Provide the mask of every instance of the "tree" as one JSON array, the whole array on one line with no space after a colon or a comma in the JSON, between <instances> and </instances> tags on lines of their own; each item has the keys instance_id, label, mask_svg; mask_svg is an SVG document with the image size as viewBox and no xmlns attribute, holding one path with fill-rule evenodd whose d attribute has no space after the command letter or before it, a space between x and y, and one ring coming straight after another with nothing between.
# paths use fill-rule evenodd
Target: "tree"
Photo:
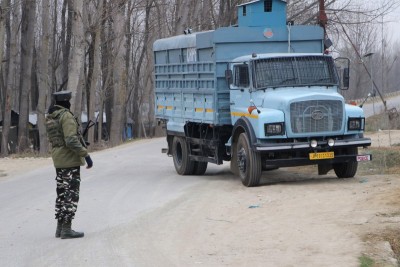
<instances>
[{"instance_id":1,"label":"tree","mask_svg":"<svg viewBox=\"0 0 400 267\"><path fill-rule=\"evenodd\" d=\"M4 106L2 114L3 114L2 136L1 141L1 156L8 156L8 143L10 126L11 122L11 118L12 88L6 83L4 94ZM0 33L0 44L4 44L4 32L7 25L8 38L10 41L10 17L11 11L6 11L10 6L10 0L4 0L1 2ZM12 62L10 56L10 51L8 54L9 59L8 61L8 74L14 73L9 69ZM3 49L0 49L0 59L2 59ZM0 67L2 71L2 63L0 63ZM10 44L7 49L10 50Z\"/></svg>"},{"instance_id":2,"label":"tree","mask_svg":"<svg viewBox=\"0 0 400 267\"><path fill-rule=\"evenodd\" d=\"M88 94L88 120L96 121L95 115L96 93L96 89L99 83L100 85L101 61L101 52L100 54L101 46L101 30L103 11L103 2L104 1L100 0L97 9L96 15L95 15L92 29L91 34L92 43L91 44L91 53L89 53L92 58L93 59L88 61L90 62L89 67L88 81L90 86ZM88 131L88 139L89 143L94 143L94 126Z\"/></svg>"},{"instance_id":3,"label":"tree","mask_svg":"<svg viewBox=\"0 0 400 267\"><path fill-rule=\"evenodd\" d=\"M125 64L122 64L126 56L125 37L125 18L126 0L120 0L115 2L114 32L115 38L113 43L114 45L113 78L113 103L111 123L110 140L112 146L119 145L122 141L122 135L124 124L123 119L125 111L125 100L127 96L126 91L126 84L127 74Z\"/></svg>"},{"instance_id":4,"label":"tree","mask_svg":"<svg viewBox=\"0 0 400 267\"><path fill-rule=\"evenodd\" d=\"M150 44L148 44L150 31L149 32L150 26L150 12L153 5L154 0L147 0L146 3L144 19L144 26L143 37L140 51L137 56L137 62L135 68L134 76L134 80L133 91L134 89L133 98L133 111L134 131L137 133L141 132L142 128L142 114L140 114L140 108L142 101L143 90L139 90L144 87L142 87L141 78L143 69L141 67L145 65L144 62L147 51L147 49ZM150 64L148 61L146 64ZM135 135L138 137L141 135Z\"/></svg>"},{"instance_id":5,"label":"tree","mask_svg":"<svg viewBox=\"0 0 400 267\"><path fill-rule=\"evenodd\" d=\"M50 89L49 85L50 85L49 64L50 42L50 4L49 0L42 0L42 34L39 59L39 69L38 73L39 83L39 94L37 108L37 115L38 119L37 124L39 133L40 147L40 154L43 156L48 153L48 144L45 123L46 104Z\"/></svg>"},{"instance_id":6,"label":"tree","mask_svg":"<svg viewBox=\"0 0 400 267\"><path fill-rule=\"evenodd\" d=\"M21 77L19 109L18 139L19 152L26 150L29 146L29 132L28 124L29 110L29 95L31 90L33 53L35 42L34 36L35 32L36 14L36 0L26 0L22 2L22 12L21 35Z\"/></svg>"},{"instance_id":7,"label":"tree","mask_svg":"<svg viewBox=\"0 0 400 267\"><path fill-rule=\"evenodd\" d=\"M75 115L81 115L82 90L84 89L79 85L82 79L84 63L85 43L84 35L83 14L83 1L77 0L71 0L72 8L71 7L72 25L72 32L71 36L72 50L69 58L68 71L68 81L67 90L72 92L71 109Z\"/></svg>"}]
</instances>

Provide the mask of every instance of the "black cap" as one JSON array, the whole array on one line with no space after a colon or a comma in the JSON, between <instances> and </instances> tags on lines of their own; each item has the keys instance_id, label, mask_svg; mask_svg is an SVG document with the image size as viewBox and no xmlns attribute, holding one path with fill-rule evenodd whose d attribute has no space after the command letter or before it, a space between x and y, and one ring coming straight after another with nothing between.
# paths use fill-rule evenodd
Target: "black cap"
<instances>
[{"instance_id":1,"label":"black cap","mask_svg":"<svg viewBox=\"0 0 400 267\"><path fill-rule=\"evenodd\" d=\"M65 101L69 101L71 99L72 95L73 94L69 91L58 91L60 92L56 92L52 94L53 96L55 101L58 102Z\"/></svg>"}]
</instances>

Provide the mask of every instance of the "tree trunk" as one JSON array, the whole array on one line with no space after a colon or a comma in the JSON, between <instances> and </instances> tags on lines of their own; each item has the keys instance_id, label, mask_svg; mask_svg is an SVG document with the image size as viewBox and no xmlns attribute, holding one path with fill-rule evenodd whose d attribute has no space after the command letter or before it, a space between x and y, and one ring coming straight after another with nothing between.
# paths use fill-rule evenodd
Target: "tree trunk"
<instances>
[{"instance_id":1,"label":"tree trunk","mask_svg":"<svg viewBox=\"0 0 400 267\"><path fill-rule=\"evenodd\" d=\"M190 17L189 16L189 12L191 9L192 1L186 0L180 0L182 1L177 1L177 12L176 16L175 33L174 35L183 34L183 31L187 28L191 27L193 25L188 25Z\"/></svg>"},{"instance_id":2,"label":"tree trunk","mask_svg":"<svg viewBox=\"0 0 400 267\"><path fill-rule=\"evenodd\" d=\"M46 107L50 106L52 101L52 97L50 97L54 90L55 92L56 90L58 85L57 84L57 74L56 76L58 57L57 59L58 53L58 43L57 32L58 24L57 26L58 14L58 1L54 1L54 7L52 17L53 15L54 21L52 30L51 43L51 48L52 46L51 55L51 64L49 72L50 70L51 75L50 79L51 79L50 85L48 93L49 98L48 96L46 103Z\"/></svg>"},{"instance_id":3,"label":"tree trunk","mask_svg":"<svg viewBox=\"0 0 400 267\"><path fill-rule=\"evenodd\" d=\"M122 140L122 136L124 124L123 120L123 113L125 112L124 105L127 96L126 91L126 82L127 76L125 64L121 64L124 60L126 56L126 46L125 48L126 39L125 32L126 34L125 21L125 1L123 0L117 2L117 8L115 17L114 22L114 33L116 37L114 41L114 64L113 71L114 73L113 77L114 82L112 118L111 125L111 130L110 135L111 145L114 146L121 144Z\"/></svg>"},{"instance_id":4,"label":"tree trunk","mask_svg":"<svg viewBox=\"0 0 400 267\"><path fill-rule=\"evenodd\" d=\"M6 85L4 95L4 99L0 103L5 105L0 105L2 110L3 123L2 132L1 145L0 143L1 156L8 156L8 138L10 125L11 115L10 91ZM4 0L1 2L0 19L0 43L3 47L6 28L7 23L9 28L9 14L7 17L6 8L10 6L9 0ZM2 61L3 57L3 49L0 49L0 73L2 73L3 65Z\"/></svg>"},{"instance_id":5,"label":"tree trunk","mask_svg":"<svg viewBox=\"0 0 400 267\"><path fill-rule=\"evenodd\" d=\"M136 69L134 76L134 89L133 104L133 108L134 124L136 132L138 133L142 130L140 109L139 108L142 103L140 96L143 95L143 89L139 92L140 87L141 75L142 66L145 58L148 46L149 39L150 17L150 13L154 0L147 0L144 21L145 19L145 26L142 47L137 64Z\"/></svg>"},{"instance_id":6,"label":"tree trunk","mask_svg":"<svg viewBox=\"0 0 400 267\"><path fill-rule=\"evenodd\" d=\"M48 153L48 143L45 125L46 104L48 96L50 80L49 78L50 76L48 72L49 70L49 63L50 33L50 17L49 13L50 9L50 5L49 0L42 0L42 43L40 48L39 71L38 75L39 81L39 96L37 108L37 113L38 119L37 124L39 132L40 148L40 155L43 156Z\"/></svg>"},{"instance_id":7,"label":"tree trunk","mask_svg":"<svg viewBox=\"0 0 400 267\"><path fill-rule=\"evenodd\" d=\"M21 74L20 97L19 119L18 130L18 148L20 152L26 150L29 146L29 131L28 127L29 107L29 93L30 93L32 77L31 78L33 57L35 27L36 21L36 0L27 0L23 2L22 11L21 36Z\"/></svg>"},{"instance_id":8,"label":"tree trunk","mask_svg":"<svg viewBox=\"0 0 400 267\"><path fill-rule=\"evenodd\" d=\"M62 90L66 87L68 80L68 67L71 47L72 25L72 17L73 12L71 0L64 0L62 8L61 21L61 39L62 53L63 59L61 65L61 87L56 91Z\"/></svg>"},{"instance_id":9,"label":"tree trunk","mask_svg":"<svg viewBox=\"0 0 400 267\"><path fill-rule=\"evenodd\" d=\"M5 37L6 21L6 15L7 7L9 7L9 0L2 0L1 4L0 15L0 42L1 46L0 53L0 73L2 72L2 68L3 64L2 65L3 55L3 46Z\"/></svg>"},{"instance_id":10,"label":"tree trunk","mask_svg":"<svg viewBox=\"0 0 400 267\"><path fill-rule=\"evenodd\" d=\"M11 88L6 84L4 92L4 102L2 108L3 125L1 133L1 142L0 146L1 150L1 156L4 157L8 156L8 138L10 130L11 118ZM8 28L7 31L8 34L11 34L11 30L9 29L10 25L10 11L7 15L5 9L10 6L10 0L3 0L1 3L1 9L2 11L0 19L1 19L0 24L0 44L3 45L4 41L4 35L6 28L6 23ZM3 49L0 49L0 59L3 60ZM2 69L3 65L4 64L0 63L0 74ZM7 64L10 65L10 59ZM8 73L12 72L8 69ZM8 36L9 39L12 36ZM8 47L8 51L11 49ZM8 54L12 54L9 51Z\"/></svg>"},{"instance_id":11,"label":"tree trunk","mask_svg":"<svg viewBox=\"0 0 400 267\"><path fill-rule=\"evenodd\" d=\"M93 50L94 48L93 57L93 71L92 76L90 82L89 101L88 110L88 118L94 122L96 121L95 111L96 89L99 81L101 68L100 70L100 48L101 36L100 31L101 23L101 16L103 13L103 1L99 2L98 12L99 16L96 22L97 27L95 28ZM88 139L89 143L94 143L95 127L91 127L88 132ZM101 116L100 112L98 116Z\"/></svg>"},{"instance_id":12,"label":"tree trunk","mask_svg":"<svg viewBox=\"0 0 400 267\"><path fill-rule=\"evenodd\" d=\"M82 94L82 90L81 86L83 70L85 41L84 36L84 29L82 17L83 11L83 1L77 0L72 0L72 10L70 15L72 16L72 49L69 60L68 69L68 81L67 90L72 92L71 106L71 110L76 116L80 117Z\"/></svg>"},{"instance_id":13,"label":"tree trunk","mask_svg":"<svg viewBox=\"0 0 400 267\"><path fill-rule=\"evenodd\" d=\"M7 69L8 69L7 76L7 82L5 90L5 101L4 106L3 119L1 151L1 156L6 156L9 154L8 147L9 134L11 123L11 112L13 104L13 96L15 95L16 87L16 70L18 53L17 42L17 34L19 26L18 18L20 18L18 5L16 5L14 9L10 11L7 17L7 28L9 46L7 52L9 56L8 64ZM12 23L12 30L11 27L11 16L15 19Z\"/></svg>"},{"instance_id":14,"label":"tree trunk","mask_svg":"<svg viewBox=\"0 0 400 267\"><path fill-rule=\"evenodd\" d=\"M111 127L112 115L111 109L112 105L112 60L111 45L112 35L111 16L112 12L111 7L111 3L107 4L107 0L103 0L103 14L101 17L102 21L101 26L101 58L102 80L102 89L100 95L100 108L105 112L106 116L106 129L107 135L108 140ZM99 123L100 129L98 129L99 140L101 140L102 135L103 117L104 116L100 115L101 122Z\"/></svg>"}]
</instances>

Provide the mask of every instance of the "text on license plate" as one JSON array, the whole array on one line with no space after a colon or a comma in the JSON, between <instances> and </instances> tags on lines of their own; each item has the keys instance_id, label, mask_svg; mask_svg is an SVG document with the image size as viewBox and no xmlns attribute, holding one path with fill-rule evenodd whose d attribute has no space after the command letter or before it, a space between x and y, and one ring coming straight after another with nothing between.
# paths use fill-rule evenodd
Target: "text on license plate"
<instances>
[{"instance_id":1,"label":"text on license plate","mask_svg":"<svg viewBox=\"0 0 400 267\"><path fill-rule=\"evenodd\" d=\"M309 159L312 160L329 159L335 158L334 157L334 152L320 152L316 153L309 153Z\"/></svg>"},{"instance_id":2,"label":"text on license plate","mask_svg":"<svg viewBox=\"0 0 400 267\"><path fill-rule=\"evenodd\" d=\"M371 160L371 156L369 155L357 155L356 159L358 162L363 161L369 161Z\"/></svg>"}]
</instances>

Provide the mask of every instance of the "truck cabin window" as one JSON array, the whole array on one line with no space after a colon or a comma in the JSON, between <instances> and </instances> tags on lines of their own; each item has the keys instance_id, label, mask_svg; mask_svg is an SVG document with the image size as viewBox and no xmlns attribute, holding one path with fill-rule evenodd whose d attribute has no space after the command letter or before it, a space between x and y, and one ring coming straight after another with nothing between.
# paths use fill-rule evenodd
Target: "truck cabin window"
<instances>
[{"instance_id":1,"label":"truck cabin window","mask_svg":"<svg viewBox=\"0 0 400 267\"><path fill-rule=\"evenodd\" d=\"M234 66L234 86L239 87L249 87L249 76L248 65L244 64L242 65L238 65Z\"/></svg>"},{"instance_id":2,"label":"truck cabin window","mask_svg":"<svg viewBox=\"0 0 400 267\"><path fill-rule=\"evenodd\" d=\"M254 63L254 71L255 75L254 80L256 89L260 89L282 87L307 86L326 86L339 85L338 75L332 58L325 56L295 56L293 57L289 57L271 58L255 60Z\"/></svg>"}]
</instances>

